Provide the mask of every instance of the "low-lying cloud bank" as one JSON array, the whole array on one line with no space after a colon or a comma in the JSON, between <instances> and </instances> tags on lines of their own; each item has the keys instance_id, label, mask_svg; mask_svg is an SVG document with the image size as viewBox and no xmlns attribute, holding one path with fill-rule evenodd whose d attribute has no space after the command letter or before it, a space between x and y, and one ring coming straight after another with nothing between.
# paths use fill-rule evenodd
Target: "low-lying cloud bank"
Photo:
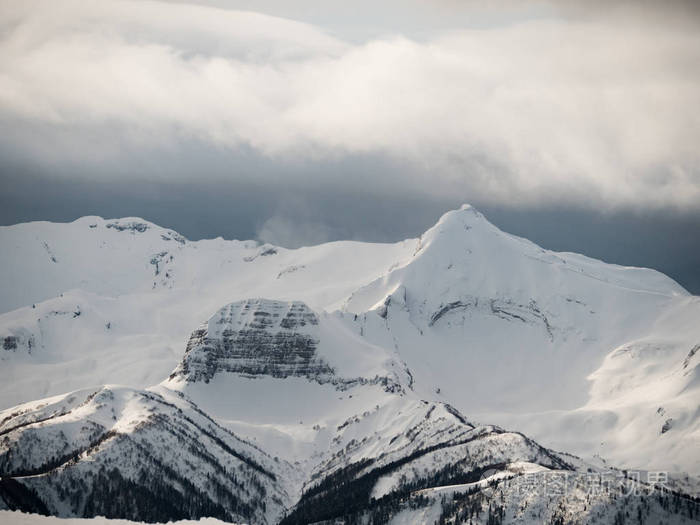
<instances>
[{"instance_id":1,"label":"low-lying cloud bank","mask_svg":"<svg viewBox=\"0 0 700 525\"><path fill-rule=\"evenodd\" d=\"M316 26L266 15L209 6L149 1L106 0L90 2L64 1L5 2L0 8L0 149L16 163L34 163L46 170L82 172L94 178L152 152L154 165L162 152L188 142L207 148L251 152L280 162L376 155L397 160L408 169L385 173L382 184L441 196L459 190L477 201L528 204L569 201L604 207L665 207L696 210L700 201L700 66L700 34L694 25L655 23L653 18L543 17L465 30L441 32L422 40L394 35L353 44L335 37ZM206 159L195 175L206 180ZM148 162L140 163L139 174L148 173ZM327 173L323 183L332 183L337 174ZM265 177L239 174L232 166L232 177ZM188 176L173 170L171 177Z\"/></svg>"}]
</instances>

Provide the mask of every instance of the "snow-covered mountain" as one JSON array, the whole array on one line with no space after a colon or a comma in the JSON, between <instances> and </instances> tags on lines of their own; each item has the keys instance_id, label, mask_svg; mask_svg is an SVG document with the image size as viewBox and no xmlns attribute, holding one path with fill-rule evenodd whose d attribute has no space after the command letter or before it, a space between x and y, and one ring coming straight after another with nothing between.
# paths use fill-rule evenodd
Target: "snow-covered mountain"
<instances>
[{"instance_id":1,"label":"snow-covered mountain","mask_svg":"<svg viewBox=\"0 0 700 525\"><path fill-rule=\"evenodd\" d=\"M188 241L177 233L136 218L109 220L89 216L68 224L32 223L0 228L0 290L0 408L0 494L8 507L67 516L103 515L145 520L214 516L227 521L303 523L340 518L428 522L469 515L477 521L541 522L571 519L616 523L619 515L640 514L649 520L684 523L695 518L695 503L683 496L661 492L607 465L674 472L674 486L690 490L700 470L700 300L657 271L610 265L575 254L551 252L499 230L472 207L449 212L422 237L392 244L338 242L292 250L246 241ZM563 483L570 488L555 494L526 489ZM592 478L615 480L593 495L589 489ZM583 460L551 449L577 453Z\"/></svg>"},{"instance_id":2,"label":"snow-covered mountain","mask_svg":"<svg viewBox=\"0 0 700 525\"><path fill-rule=\"evenodd\" d=\"M494 426L471 423L449 404L420 400L413 389L413 375L383 348L360 343L358 335L342 327L344 317L320 316L303 303L257 299L235 302L219 310L205 326L194 331L180 363L165 382L144 390L109 385L28 403L0 413L0 504L10 509L64 516L103 516L152 521L212 516L226 521L260 523L312 523L330 520L413 523L445 519L454 516L472 516L477 522L565 520L578 516L613 523L627 511L673 523L692 523L698 503L684 495L665 492L613 469L544 448L522 434ZM523 488L524 480L536 486L558 486L557 492L537 494ZM357 359L346 358L354 349L358 343ZM574 491L561 490L562 483Z\"/></svg>"}]
</instances>

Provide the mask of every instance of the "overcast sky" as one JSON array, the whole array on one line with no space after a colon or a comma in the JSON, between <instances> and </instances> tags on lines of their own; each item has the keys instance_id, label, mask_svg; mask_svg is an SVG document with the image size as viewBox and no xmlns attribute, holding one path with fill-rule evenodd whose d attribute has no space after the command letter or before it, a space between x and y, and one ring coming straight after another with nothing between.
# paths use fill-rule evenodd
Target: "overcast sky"
<instances>
[{"instance_id":1,"label":"overcast sky","mask_svg":"<svg viewBox=\"0 0 700 525\"><path fill-rule=\"evenodd\" d=\"M85 214L142 216L195 238L218 236L261 239L290 246L343 238L387 241L420 234L444 211L465 201L477 205L496 224L551 248L574 250L615 262L656 267L700 293L700 22L698 2L543 2L430 0L342 1L211 0L206 2L26 0L0 4L0 223L7 224L36 219L69 220Z\"/></svg>"}]
</instances>

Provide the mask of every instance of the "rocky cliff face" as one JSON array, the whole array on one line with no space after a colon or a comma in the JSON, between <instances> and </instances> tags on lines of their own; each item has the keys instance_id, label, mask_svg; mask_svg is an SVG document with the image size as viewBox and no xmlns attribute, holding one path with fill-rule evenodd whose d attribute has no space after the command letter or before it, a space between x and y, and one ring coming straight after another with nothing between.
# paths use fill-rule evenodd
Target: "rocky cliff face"
<instances>
[{"instance_id":1,"label":"rocky cliff face","mask_svg":"<svg viewBox=\"0 0 700 525\"><path fill-rule=\"evenodd\" d=\"M206 325L193 332L188 343L183 361L170 378L184 378L187 382L209 381L219 372L235 373L250 377L263 375L281 378L293 376L326 381L334 374L334 370L316 354L319 341L318 330L319 318L304 303L297 301L289 302L260 299L250 299L230 304L219 310Z\"/></svg>"}]
</instances>

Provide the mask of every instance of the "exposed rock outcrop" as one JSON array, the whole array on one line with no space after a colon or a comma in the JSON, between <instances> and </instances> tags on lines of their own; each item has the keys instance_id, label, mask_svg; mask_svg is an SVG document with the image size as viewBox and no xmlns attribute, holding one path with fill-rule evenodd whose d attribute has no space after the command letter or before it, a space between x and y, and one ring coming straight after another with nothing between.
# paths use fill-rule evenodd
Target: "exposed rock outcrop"
<instances>
[{"instance_id":1,"label":"exposed rock outcrop","mask_svg":"<svg viewBox=\"0 0 700 525\"><path fill-rule=\"evenodd\" d=\"M248 377L264 375L280 378L294 376L327 381L335 372L330 365L316 355L316 349L319 342L318 330L319 318L304 303L297 301L289 302L260 299L249 299L228 305L217 312L210 321L191 335L183 361L170 378L182 377L189 382L209 381L219 372L238 373Z\"/></svg>"}]
</instances>

